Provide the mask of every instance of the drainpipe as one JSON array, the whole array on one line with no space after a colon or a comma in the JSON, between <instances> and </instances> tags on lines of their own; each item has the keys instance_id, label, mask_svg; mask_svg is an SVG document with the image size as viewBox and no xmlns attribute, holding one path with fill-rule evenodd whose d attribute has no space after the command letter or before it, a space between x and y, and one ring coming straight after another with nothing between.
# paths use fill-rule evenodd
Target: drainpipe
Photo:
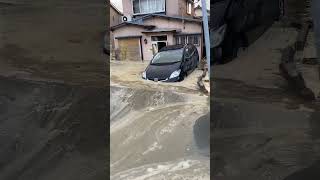
<instances>
[{"instance_id":1,"label":"drainpipe","mask_svg":"<svg viewBox=\"0 0 320 180\"><path fill-rule=\"evenodd\" d=\"M208 19L206 3L206 0L201 0L202 5L203 23L204 34L205 44L206 55L208 70L208 74L210 78L210 43L209 34Z\"/></svg>"}]
</instances>

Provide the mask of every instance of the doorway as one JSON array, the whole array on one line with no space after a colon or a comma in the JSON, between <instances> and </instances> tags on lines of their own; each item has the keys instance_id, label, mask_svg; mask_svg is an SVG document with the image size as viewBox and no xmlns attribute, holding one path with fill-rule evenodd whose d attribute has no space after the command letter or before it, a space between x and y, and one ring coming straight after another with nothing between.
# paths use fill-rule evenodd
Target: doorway
<instances>
[{"instance_id":1,"label":"doorway","mask_svg":"<svg viewBox=\"0 0 320 180\"><path fill-rule=\"evenodd\" d=\"M168 42L167 44L167 36L165 35L161 35L163 36L151 36L152 44L152 48L153 54L154 56L157 52L158 53L159 50L164 47L167 46Z\"/></svg>"},{"instance_id":2,"label":"doorway","mask_svg":"<svg viewBox=\"0 0 320 180\"><path fill-rule=\"evenodd\" d=\"M152 44L152 48L153 54L154 56L157 52L158 53L159 50L164 47L167 46L167 42L153 42Z\"/></svg>"}]
</instances>

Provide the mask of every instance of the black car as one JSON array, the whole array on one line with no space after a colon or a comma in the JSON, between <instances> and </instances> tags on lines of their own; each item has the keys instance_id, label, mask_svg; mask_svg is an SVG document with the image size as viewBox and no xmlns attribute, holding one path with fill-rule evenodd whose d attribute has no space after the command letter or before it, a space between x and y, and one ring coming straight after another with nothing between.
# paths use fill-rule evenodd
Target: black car
<instances>
[{"instance_id":1,"label":"black car","mask_svg":"<svg viewBox=\"0 0 320 180\"><path fill-rule=\"evenodd\" d=\"M189 45L175 45L163 47L153 58L150 63L146 69L143 73L142 78L144 79L156 81L172 82L181 81L189 74L195 69L196 69L199 63L199 54L196 47L193 45L187 44Z\"/></svg>"},{"instance_id":2,"label":"black car","mask_svg":"<svg viewBox=\"0 0 320 180\"><path fill-rule=\"evenodd\" d=\"M262 35L266 29L272 25L274 21L279 19L282 9L283 0L213 0L211 3L211 10L212 14L210 17L210 29L211 45L212 63L218 63L222 64L228 62L237 56L238 49L241 47L247 47Z\"/></svg>"}]
</instances>

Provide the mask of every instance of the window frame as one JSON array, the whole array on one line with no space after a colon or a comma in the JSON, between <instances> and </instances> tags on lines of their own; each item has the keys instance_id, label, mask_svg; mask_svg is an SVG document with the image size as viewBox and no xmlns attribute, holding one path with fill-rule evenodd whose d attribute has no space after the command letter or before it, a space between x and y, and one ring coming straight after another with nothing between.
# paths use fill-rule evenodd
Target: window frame
<instances>
[{"instance_id":1,"label":"window frame","mask_svg":"<svg viewBox=\"0 0 320 180\"><path fill-rule=\"evenodd\" d=\"M198 35L194 35L193 37L193 45L198 46L200 46L200 37L202 36ZM197 43L194 43L195 41L195 37L197 39Z\"/></svg>"},{"instance_id":2,"label":"window frame","mask_svg":"<svg viewBox=\"0 0 320 180\"><path fill-rule=\"evenodd\" d=\"M186 12L188 15L192 15L192 3L188 1L187 2ZM189 6L190 4L190 8L189 10ZM189 11L190 9L190 13Z\"/></svg>"},{"instance_id":3,"label":"window frame","mask_svg":"<svg viewBox=\"0 0 320 180\"><path fill-rule=\"evenodd\" d=\"M142 15L156 13L165 13L166 11L166 0L159 0L163 2L164 10L151 12L141 12L141 5L140 0L131 0L133 15ZM135 13L134 8L134 1L139 1L139 13ZM150 0L147 0L148 8L150 4L149 3Z\"/></svg>"},{"instance_id":4,"label":"window frame","mask_svg":"<svg viewBox=\"0 0 320 180\"><path fill-rule=\"evenodd\" d=\"M200 43L201 35L178 35L174 37L176 38L176 44L179 45L193 44L195 46L200 46L201 42ZM182 44L182 38L184 38L184 44ZM192 41L190 44L189 39L190 37L190 41ZM195 40L196 38L196 42Z\"/></svg>"}]
</instances>

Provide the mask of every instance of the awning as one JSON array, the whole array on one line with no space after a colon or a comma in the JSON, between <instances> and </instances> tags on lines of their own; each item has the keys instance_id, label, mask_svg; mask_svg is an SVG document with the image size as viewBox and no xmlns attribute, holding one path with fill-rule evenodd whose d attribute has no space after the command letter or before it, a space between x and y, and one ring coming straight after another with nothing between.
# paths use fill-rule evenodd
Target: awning
<instances>
[{"instance_id":1,"label":"awning","mask_svg":"<svg viewBox=\"0 0 320 180\"><path fill-rule=\"evenodd\" d=\"M166 32L171 32L176 33L181 32L181 29L167 28L158 28L150 30L142 31L142 33L151 33Z\"/></svg>"},{"instance_id":2,"label":"awning","mask_svg":"<svg viewBox=\"0 0 320 180\"><path fill-rule=\"evenodd\" d=\"M141 38L142 36L137 35L133 35L131 36L119 36L114 38L117 39L121 39L134 38Z\"/></svg>"}]
</instances>

